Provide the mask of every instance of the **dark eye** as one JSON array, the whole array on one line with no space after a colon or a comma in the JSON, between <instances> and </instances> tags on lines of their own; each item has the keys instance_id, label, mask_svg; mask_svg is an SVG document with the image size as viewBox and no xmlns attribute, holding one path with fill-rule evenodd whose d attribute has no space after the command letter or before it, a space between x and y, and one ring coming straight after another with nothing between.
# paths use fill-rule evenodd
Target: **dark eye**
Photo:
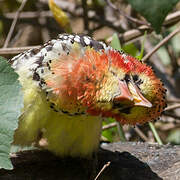
<instances>
[{"instance_id":1,"label":"dark eye","mask_svg":"<svg viewBox=\"0 0 180 180\"><path fill-rule=\"evenodd\" d=\"M138 75L134 75L133 78L134 82L138 81L139 78Z\"/></svg>"},{"instance_id":2,"label":"dark eye","mask_svg":"<svg viewBox=\"0 0 180 180\"><path fill-rule=\"evenodd\" d=\"M143 82L139 77L138 75L133 75L132 78L133 76L133 80L137 86L138 85L139 85L143 83Z\"/></svg>"},{"instance_id":3,"label":"dark eye","mask_svg":"<svg viewBox=\"0 0 180 180\"><path fill-rule=\"evenodd\" d=\"M124 79L127 83L128 82L131 80L129 74L126 74Z\"/></svg>"}]
</instances>

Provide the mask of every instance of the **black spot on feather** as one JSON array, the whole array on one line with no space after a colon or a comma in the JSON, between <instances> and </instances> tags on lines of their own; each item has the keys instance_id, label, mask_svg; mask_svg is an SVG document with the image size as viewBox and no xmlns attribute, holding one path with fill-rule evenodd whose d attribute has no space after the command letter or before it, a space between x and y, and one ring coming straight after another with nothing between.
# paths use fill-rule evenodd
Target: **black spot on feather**
<instances>
[{"instance_id":1,"label":"black spot on feather","mask_svg":"<svg viewBox=\"0 0 180 180\"><path fill-rule=\"evenodd\" d=\"M33 75L33 80L39 81L40 79L40 77L38 73L36 72L34 72Z\"/></svg>"},{"instance_id":2,"label":"black spot on feather","mask_svg":"<svg viewBox=\"0 0 180 180\"><path fill-rule=\"evenodd\" d=\"M36 55L39 51L40 53L40 48L34 48L36 49L32 49L30 52L32 57L33 54L34 55Z\"/></svg>"},{"instance_id":3,"label":"black spot on feather","mask_svg":"<svg viewBox=\"0 0 180 180\"><path fill-rule=\"evenodd\" d=\"M90 47L92 47L96 50L98 51L99 50L104 49L103 45L101 44L97 41L91 39L90 42Z\"/></svg>"},{"instance_id":4,"label":"black spot on feather","mask_svg":"<svg viewBox=\"0 0 180 180\"><path fill-rule=\"evenodd\" d=\"M83 47L87 46L86 45L85 40L84 42L84 37L82 36L80 36L80 42Z\"/></svg>"},{"instance_id":5,"label":"black spot on feather","mask_svg":"<svg viewBox=\"0 0 180 180\"><path fill-rule=\"evenodd\" d=\"M52 50L52 46L50 45L49 45L45 47L47 51L51 51Z\"/></svg>"}]
</instances>

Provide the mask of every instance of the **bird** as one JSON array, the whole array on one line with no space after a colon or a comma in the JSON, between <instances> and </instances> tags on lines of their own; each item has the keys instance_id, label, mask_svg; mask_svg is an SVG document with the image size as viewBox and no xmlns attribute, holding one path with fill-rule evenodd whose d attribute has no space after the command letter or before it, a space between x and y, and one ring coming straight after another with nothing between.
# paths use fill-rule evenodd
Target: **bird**
<instances>
[{"instance_id":1,"label":"bird","mask_svg":"<svg viewBox=\"0 0 180 180\"><path fill-rule=\"evenodd\" d=\"M32 49L22 53L10 59L11 66L19 76L19 81L22 87L24 103L19 120L18 127L15 131L13 144L21 146L36 146L49 151L60 157L82 157L87 158L92 156L92 153L98 152L102 126L102 119L111 117L121 124L127 124L131 125L142 124L154 120L160 116L166 106L165 95L166 91L161 80L157 78L151 67L137 59L121 51L116 50L100 41L97 41L86 35L70 34L59 34L57 38L49 41L39 48Z\"/></svg>"}]
</instances>

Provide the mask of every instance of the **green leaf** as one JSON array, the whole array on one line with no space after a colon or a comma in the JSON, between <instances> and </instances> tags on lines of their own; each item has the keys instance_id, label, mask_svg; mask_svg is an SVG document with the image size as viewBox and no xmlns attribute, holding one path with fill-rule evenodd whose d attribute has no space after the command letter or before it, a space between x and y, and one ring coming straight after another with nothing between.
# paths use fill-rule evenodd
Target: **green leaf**
<instances>
[{"instance_id":1,"label":"green leaf","mask_svg":"<svg viewBox=\"0 0 180 180\"><path fill-rule=\"evenodd\" d=\"M105 138L107 138L108 141L113 142L113 141L115 138L116 135L117 137L117 127L113 127L109 129L103 131L102 134ZM111 118L107 118L103 121L103 125L105 125L115 122L115 119Z\"/></svg>"},{"instance_id":2,"label":"green leaf","mask_svg":"<svg viewBox=\"0 0 180 180\"><path fill-rule=\"evenodd\" d=\"M117 50L121 50L121 47L119 39L117 33L114 33L112 37L112 40L110 46L115 49Z\"/></svg>"},{"instance_id":3,"label":"green leaf","mask_svg":"<svg viewBox=\"0 0 180 180\"><path fill-rule=\"evenodd\" d=\"M129 54L134 57L138 54L139 54L139 51L133 43L128 43L130 44L127 44L122 47L123 51L127 53L128 54Z\"/></svg>"},{"instance_id":4,"label":"green leaf","mask_svg":"<svg viewBox=\"0 0 180 180\"><path fill-rule=\"evenodd\" d=\"M163 64L167 66L171 64L171 60L166 48L163 46L159 48L157 52L157 54L161 60Z\"/></svg>"},{"instance_id":5,"label":"green leaf","mask_svg":"<svg viewBox=\"0 0 180 180\"><path fill-rule=\"evenodd\" d=\"M171 11L178 1L179 0L127 0L135 10L141 14L141 15L145 17L147 21L151 23L152 27L154 28L157 33L160 33L161 27L164 20L168 13Z\"/></svg>"},{"instance_id":6,"label":"green leaf","mask_svg":"<svg viewBox=\"0 0 180 180\"><path fill-rule=\"evenodd\" d=\"M3 57L0 57L0 168L9 169L13 169L13 167L9 158L10 149L13 138L14 131L18 126L18 118L20 115L21 109L23 106L23 98L21 90L21 87L18 80L18 76Z\"/></svg>"},{"instance_id":7,"label":"green leaf","mask_svg":"<svg viewBox=\"0 0 180 180\"><path fill-rule=\"evenodd\" d=\"M135 57L140 60L143 58L144 50L144 44L146 39L147 31L145 31L143 40L141 44L141 50L140 54Z\"/></svg>"},{"instance_id":8,"label":"green leaf","mask_svg":"<svg viewBox=\"0 0 180 180\"><path fill-rule=\"evenodd\" d=\"M172 143L175 144L180 145L180 129L174 129L176 130L172 130L169 135L167 139L167 141Z\"/></svg>"},{"instance_id":9,"label":"green leaf","mask_svg":"<svg viewBox=\"0 0 180 180\"><path fill-rule=\"evenodd\" d=\"M180 40L180 34L177 34L177 35L173 37L170 41L172 46L173 51L174 51L176 56L178 57L180 53L180 48L179 44ZM170 32L171 32L177 28L179 26L175 25L177 26L174 26L170 28Z\"/></svg>"}]
</instances>

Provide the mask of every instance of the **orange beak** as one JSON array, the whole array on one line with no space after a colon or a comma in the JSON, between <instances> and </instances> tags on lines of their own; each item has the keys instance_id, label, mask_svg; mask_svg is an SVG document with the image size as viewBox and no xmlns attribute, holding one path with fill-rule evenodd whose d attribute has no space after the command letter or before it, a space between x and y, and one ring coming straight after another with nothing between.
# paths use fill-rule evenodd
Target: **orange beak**
<instances>
[{"instance_id":1,"label":"orange beak","mask_svg":"<svg viewBox=\"0 0 180 180\"><path fill-rule=\"evenodd\" d=\"M139 89L134 82L129 81L127 85L127 82L125 81L119 80L119 85L121 94L114 98L115 101L128 100L134 103L135 106L141 106L148 107L152 107L151 101L150 103L142 94Z\"/></svg>"}]
</instances>

